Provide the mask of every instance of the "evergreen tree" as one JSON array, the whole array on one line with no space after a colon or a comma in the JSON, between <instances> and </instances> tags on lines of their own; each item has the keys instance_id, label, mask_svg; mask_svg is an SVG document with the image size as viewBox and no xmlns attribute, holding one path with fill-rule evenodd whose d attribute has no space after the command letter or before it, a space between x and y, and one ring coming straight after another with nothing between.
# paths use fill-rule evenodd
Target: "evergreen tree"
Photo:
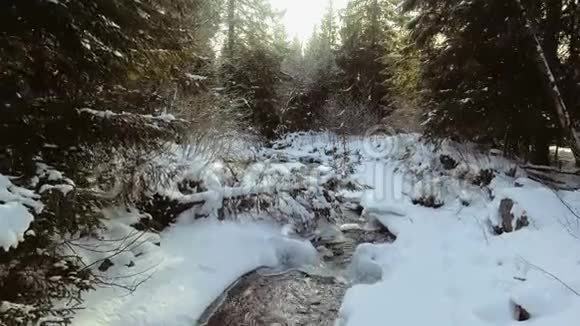
<instances>
[{"instance_id":1,"label":"evergreen tree","mask_svg":"<svg viewBox=\"0 0 580 326\"><path fill-rule=\"evenodd\" d=\"M576 87L573 81L578 79L569 72L571 66L559 52L563 48L570 48L570 54L574 53L575 23L578 13L571 11L573 1L549 0L533 2L521 1L528 16L527 22L517 1L488 1L478 0L469 2L452 0L440 1L409 1L405 2L407 9L417 10L419 14L412 24L414 39L425 52L428 58L423 70L423 78L430 91L430 107L438 107L430 114L428 126L432 134L449 135L503 146L512 153L526 154L531 147L531 159L537 163L548 164L548 145L561 137L563 125L558 122L558 116L553 99L551 82L547 76L547 70L541 68L538 49L533 34L537 35L549 67L556 75L555 82L564 89L564 98L577 113L577 102L571 100L571 94Z\"/></svg>"},{"instance_id":2,"label":"evergreen tree","mask_svg":"<svg viewBox=\"0 0 580 326\"><path fill-rule=\"evenodd\" d=\"M0 301L5 309L0 314L0 325L31 325L48 316L44 322L64 325L70 322L74 308L54 308L56 302L81 302L81 292L91 289L99 278L75 256L63 253L62 245L73 237L92 235L101 227L99 210L106 201L90 191L80 189L108 188L107 180L113 179L127 187L126 178L108 170L99 176L99 182L89 179L94 167L105 162L117 167L132 159L131 152L146 149L148 153L158 150L165 141L179 142L186 134L183 120L159 119L153 116L167 110L176 86L190 90L190 75L211 66L211 40L218 27L219 2L198 0L106 0L84 1L7 0L0 2L0 143L0 174L20 176L11 180L36 199L36 193L44 205L43 210L30 210L35 217L23 241L16 248L0 252ZM53 176L48 177L49 166L66 174L67 192L40 189L56 182ZM121 204L129 201L121 195L115 193L109 200ZM135 163L128 174L143 167Z\"/></svg>"},{"instance_id":3,"label":"evergreen tree","mask_svg":"<svg viewBox=\"0 0 580 326\"><path fill-rule=\"evenodd\" d=\"M337 49L337 28L338 30L336 14L333 3L333 0L329 0L326 12L321 21L320 26L315 28L306 46L305 53L305 59L307 63L311 81L322 80L332 80L334 75L337 73L335 58L335 54Z\"/></svg>"},{"instance_id":4,"label":"evergreen tree","mask_svg":"<svg viewBox=\"0 0 580 326\"><path fill-rule=\"evenodd\" d=\"M291 75L294 79L299 81L304 82L306 78L306 64L304 55L303 50L303 45L300 39L299 40L296 36L288 46L287 52L284 58L283 65L283 69L287 74Z\"/></svg>"},{"instance_id":5,"label":"evergreen tree","mask_svg":"<svg viewBox=\"0 0 580 326\"><path fill-rule=\"evenodd\" d=\"M283 60L289 54L291 42L288 41L288 35L286 31L285 26L279 19L274 20L273 33L273 40L272 44L274 52Z\"/></svg>"},{"instance_id":6,"label":"evergreen tree","mask_svg":"<svg viewBox=\"0 0 580 326\"><path fill-rule=\"evenodd\" d=\"M281 66L283 58L282 53L286 51L287 46L285 33L279 22L281 15L273 9L267 0L228 0L226 24L228 32L222 59L221 67L224 85L237 106L247 112L252 124L258 127L258 132L268 138L274 137L279 121L277 110L279 98L277 92L282 77Z\"/></svg>"},{"instance_id":7,"label":"evergreen tree","mask_svg":"<svg viewBox=\"0 0 580 326\"><path fill-rule=\"evenodd\" d=\"M396 0L352 0L348 4L342 18L343 22L340 32L342 43L338 56L337 63L341 70L341 81L352 97L369 105L379 111L384 111L387 101L387 88L384 82L390 75L383 57L389 53L393 52L396 34L396 28L401 25Z\"/></svg>"}]
</instances>

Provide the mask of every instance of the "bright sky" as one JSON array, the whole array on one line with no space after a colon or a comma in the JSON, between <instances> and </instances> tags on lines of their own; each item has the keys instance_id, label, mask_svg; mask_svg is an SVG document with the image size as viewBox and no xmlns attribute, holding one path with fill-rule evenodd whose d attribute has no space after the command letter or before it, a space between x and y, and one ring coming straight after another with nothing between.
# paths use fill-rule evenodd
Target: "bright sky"
<instances>
[{"instance_id":1,"label":"bright sky","mask_svg":"<svg viewBox=\"0 0 580 326\"><path fill-rule=\"evenodd\" d=\"M286 13L284 20L289 38L291 39L297 36L304 42L309 38L315 25L318 25L326 10L329 0L270 0L274 7L278 9L285 9ZM335 9L339 10L345 7L348 0L333 0Z\"/></svg>"}]
</instances>

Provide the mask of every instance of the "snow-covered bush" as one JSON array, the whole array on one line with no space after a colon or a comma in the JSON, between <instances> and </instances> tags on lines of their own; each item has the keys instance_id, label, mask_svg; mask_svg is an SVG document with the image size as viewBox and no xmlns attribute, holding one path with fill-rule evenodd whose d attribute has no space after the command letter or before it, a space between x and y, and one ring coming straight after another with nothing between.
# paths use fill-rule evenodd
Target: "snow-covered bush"
<instances>
[{"instance_id":1,"label":"snow-covered bush","mask_svg":"<svg viewBox=\"0 0 580 326\"><path fill-rule=\"evenodd\" d=\"M24 325L48 316L56 323L66 323L74 311L74 307L63 309L54 309L54 300L68 300L80 302L80 293L91 288L94 283L89 270L84 269L78 260L64 255L59 248L67 236L76 236L89 233L99 225L98 218L92 218L88 211L89 202L82 200L70 179L64 177L62 173L45 164L37 163L37 172L35 177L31 179L29 185L33 190L14 185L7 177L0 174L0 227L0 242L4 248L0 255L0 322L9 325Z\"/></svg>"},{"instance_id":2,"label":"snow-covered bush","mask_svg":"<svg viewBox=\"0 0 580 326\"><path fill-rule=\"evenodd\" d=\"M498 176L514 177L522 174L516 163L500 156L490 154L482 151L472 144L442 140L435 142L423 139L418 135L396 135L385 137L379 144L389 144L389 150L386 154L399 162L397 169L407 179L405 193L414 203L429 207L439 207L448 202L459 200L462 204L467 206L473 198L466 195L468 190L472 193L478 193L489 198L491 182Z\"/></svg>"},{"instance_id":3,"label":"snow-covered bush","mask_svg":"<svg viewBox=\"0 0 580 326\"><path fill-rule=\"evenodd\" d=\"M20 242L24 240L24 235L34 218L30 210L37 213L42 211L43 205L38 201L39 196L31 191L14 185L7 176L0 174L0 246L6 253L12 248L16 248Z\"/></svg>"},{"instance_id":4,"label":"snow-covered bush","mask_svg":"<svg viewBox=\"0 0 580 326\"><path fill-rule=\"evenodd\" d=\"M343 136L364 135L368 129L380 122L381 118L379 113L372 110L368 104L361 101L345 98L340 98L334 97L327 101L322 110L322 128L330 131L335 134Z\"/></svg>"}]
</instances>

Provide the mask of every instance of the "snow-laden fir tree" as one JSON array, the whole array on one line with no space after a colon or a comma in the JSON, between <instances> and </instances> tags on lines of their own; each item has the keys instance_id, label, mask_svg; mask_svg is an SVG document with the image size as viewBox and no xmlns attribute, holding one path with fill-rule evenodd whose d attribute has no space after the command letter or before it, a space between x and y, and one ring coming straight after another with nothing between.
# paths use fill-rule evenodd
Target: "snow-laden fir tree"
<instances>
[{"instance_id":1,"label":"snow-laden fir tree","mask_svg":"<svg viewBox=\"0 0 580 326\"><path fill-rule=\"evenodd\" d=\"M424 84L430 92L425 106L429 108L428 129L431 134L452 136L500 146L510 153L525 156L537 163L547 164L549 160L548 145L558 143L561 137L570 140L574 125L562 124L561 114L556 105L559 100L566 104L572 121L578 116L578 98L574 95L578 90L578 21L580 17L576 1L566 0L522 1L477 0L473 1L445 0L434 1L408 0L405 4L405 9L418 13L411 25L414 39L427 56L422 73ZM553 82L561 89L562 97L555 101ZM540 63L545 58L547 65Z\"/></svg>"}]
</instances>

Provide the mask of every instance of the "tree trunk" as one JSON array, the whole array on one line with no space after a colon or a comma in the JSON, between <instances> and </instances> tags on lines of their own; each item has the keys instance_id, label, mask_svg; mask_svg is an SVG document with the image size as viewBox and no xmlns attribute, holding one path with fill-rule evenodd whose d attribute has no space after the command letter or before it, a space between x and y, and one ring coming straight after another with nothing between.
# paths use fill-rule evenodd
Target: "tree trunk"
<instances>
[{"instance_id":1,"label":"tree trunk","mask_svg":"<svg viewBox=\"0 0 580 326\"><path fill-rule=\"evenodd\" d=\"M547 91L553 102L554 108L557 114L560 126L564 131L569 141L569 145L573 152L577 162L580 162L580 136L575 130L568 110L562 96L551 68L548 59L536 32L534 30L531 21L521 0L515 0L519 7L526 29L535 45L538 58L539 68L542 73L549 79L547 84L549 88Z\"/></svg>"},{"instance_id":2,"label":"tree trunk","mask_svg":"<svg viewBox=\"0 0 580 326\"><path fill-rule=\"evenodd\" d=\"M549 165L550 161L549 156L549 144L548 140L546 136L541 134L539 134L534 137L533 142L533 146L531 158L531 163L538 165Z\"/></svg>"},{"instance_id":3,"label":"tree trunk","mask_svg":"<svg viewBox=\"0 0 580 326\"><path fill-rule=\"evenodd\" d=\"M549 64L552 69L558 69L560 62L558 58L558 50L560 35L562 28L562 0L547 0L546 24L544 35L544 43L543 49Z\"/></svg>"}]
</instances>

